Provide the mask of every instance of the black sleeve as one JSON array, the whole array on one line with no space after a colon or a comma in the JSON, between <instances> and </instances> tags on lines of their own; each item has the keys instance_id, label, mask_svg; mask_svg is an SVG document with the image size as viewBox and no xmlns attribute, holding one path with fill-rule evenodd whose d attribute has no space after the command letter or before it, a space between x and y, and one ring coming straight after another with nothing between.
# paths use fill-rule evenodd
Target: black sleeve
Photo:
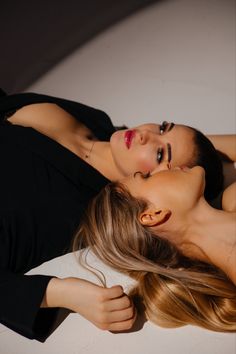
<instances>
[{"instance_id":1,"label":"black sleeve","mask_svg":"<svg viewBox=\"0 0 236 354\"><path fill-rule=\"evenodd\" d=\"M96 113L97 112L102 112L102 111L75 101L70 100L47 95L29 92L24 93L20 93L9 95L1 93L2 89L0 92L0 111L7 112L15 109L19 109L24 106L36 103L53 103L57 104L70 113L76 116L76 113L80 112L81 113L90 116L92 112Z\"/></svg>"},{"instance_id":2,"label":"black sleeve","mask_svg":"<svg viewBox=\"0 0 236 354\"><path fill-rule=\"evenodd\" d=\"M1 296L0 307L0 322L16 332L30 339L37 339L42 341L46 339L54 322L58 309L40 309L40 305L42 301L47 285L51 278L50 276L36 275L27 275L15 274L4 270L0 270L0 292Z\"/></svg>"},{"instance_id":3,"label":"black sleeve","mask_svg":"<svg viewBox=\"0 0 236 354\"><path fill-rule=\"evenodd\" d=\"M73 223L73 211L76 216L77 212L75 205L71 200L72 210L71 214L67 203L68 215L65 210L63 201L57 208L55 200L55 204L47 200L47 205L41 205L37 199L38 209L35 210L31 207L29 211L23 204L20 210L10 210L10 214L2 212L0 219L0 322L13 330L26 337L42 341L45 340L50 333L59 310L55 308L46 309L40 308L48 283L52 277L43 275L31 275L23 274L31 269L48 260L65 253L66 248L70 242L68 235L72 235ZM61 222L55 222L57 216ZM55 212L48 213L51 208ZM62 213L65 212L64 219Z\"/></svg>"},{"instance_id":4,"label":"black sleeve","mask_svg":"<svg viewBox=\"0 0 236 354\"><path fill-rule=\"evenodd\" d=\"M100 140L107 140L109 136L113 133L115 129L109 116L103 111L99 109L94 108L81 103L62 98L40 94L34 93L21 93L8 96L0 91L0 118L4 116L7 112L12 112L25 106L36 103L52 103L56 104L66 111L72 115L78 120L86 125L93 131L97 132L97 135Z\"/></svg>"},{"instance_id":5,"label":"black sleeve","mask_svg":"<svg viewBox=\"0 0 236 354\"><path fill-rule=\"evenodd\" d=\"M44 295L50 277L41 275L23 275L29 270L48 260L65 253L79 219L88 201L97 191L98 186L105 185L103 179L100 183L100 177L93 173L87 174L87 169L82 162L74 168L70 158L69 170L75 178L70 179L65 172L65 166L60 170L56 161L55 165L48 163L46 158L41 160L41 155L32 153L23 145L22 150L20 144L13 146L14 139L10 140L4 132L3 136L4 144L0 160L0 196L0 307L0 322L15 331L27 337L42 340L48 335L57 315L58 309L40 309L40 305ZM97 129L103 135L103 131L114 130L113 126L108 122L103 130L103 124L98 125L97 120L106 121L106 114L101 111L91 108L79 103L43 95L28 93L9 96L0 93L0 117L6 112L13 110L32 103L52 102L58 104L73 115L87 119L93 125L97 125ZM78 166L86 173L86 177L78 178ZM32 176L40 176L36 189L35 180ZM64 161L60 155L60 160L63 165L66 160L64 155ZM91 186L87 183L89 178L93 179ZM14 184L15 176L17 176L18 183ZM40 143L38 149L42 149Z\"/></svg>"}]
</instances>

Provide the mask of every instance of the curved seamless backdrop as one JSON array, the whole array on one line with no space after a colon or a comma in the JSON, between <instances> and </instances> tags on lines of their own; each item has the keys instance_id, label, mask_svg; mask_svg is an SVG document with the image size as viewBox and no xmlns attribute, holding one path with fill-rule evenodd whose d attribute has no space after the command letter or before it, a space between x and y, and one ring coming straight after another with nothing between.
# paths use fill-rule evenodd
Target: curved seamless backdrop
<instances>
[{"instance_id":1,"label":"curved seamless backdrop","mask_svg":"<svg viewBox=\"0 0 236 354\"><path fill-rule=\"evenodd\" d=\"M31 1L33 0L9 0L1 3L0 18L0 43L1 49L0 64L0 87L11 93L24 90L28 86L74 50L96 35L106 28L136 11L158 0L121 0L117 1L105 0L69 0L65 1L51 0Z\"/></svg>"}]
</instances>

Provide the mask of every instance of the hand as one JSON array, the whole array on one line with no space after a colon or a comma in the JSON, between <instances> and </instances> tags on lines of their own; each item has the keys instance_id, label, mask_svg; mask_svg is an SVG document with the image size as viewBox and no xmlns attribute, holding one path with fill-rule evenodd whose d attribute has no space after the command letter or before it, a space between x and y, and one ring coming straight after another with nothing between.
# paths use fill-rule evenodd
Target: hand
<instances>
[{"instance_id":1,"label":"hand","mask_svg":"<svg viewBox=\"0 0 236 354\"><path fill-rule=\"evenodd\" d=\"M136 312L132 302L128 296L123 292L123 288L119 285L108 288L101 287L88 281L76 278L57 279L53 278L49 283L47 291L47 307L64 307L80 314L94 324L94 325L103 330L118 331L122 331L130 329L134 324L136 317Z\"/></svg>"}]
</instances>

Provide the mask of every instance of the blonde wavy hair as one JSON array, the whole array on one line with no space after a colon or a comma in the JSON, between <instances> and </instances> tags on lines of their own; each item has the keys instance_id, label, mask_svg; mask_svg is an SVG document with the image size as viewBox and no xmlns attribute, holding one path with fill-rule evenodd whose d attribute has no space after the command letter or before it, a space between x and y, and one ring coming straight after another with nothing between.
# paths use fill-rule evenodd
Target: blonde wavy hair
<instances>
[{"instance_id":1,"label":"blonde wavy hair","mask_svg":"<svg viewBox=\"0 0 236 354\"><path fill-rule=\"evenodd\" d=\"M121 183L110 183L92 200L73 242L73 251L88 246L98 258L111 267L135 279L137 284L131 291L129 295L133 297L136 304L143 308L148 319L158 325L165 327L180 327L188 324L195 325L211 330L221 332L236 332L236 288L230 280L219 270L214 267L204 263L191 260L182 255L173 245L153 234L149 229L142 226L138 220L138 215L146 209L148 205L147 201L134 198Z\"/></svg>"}]
</instances>

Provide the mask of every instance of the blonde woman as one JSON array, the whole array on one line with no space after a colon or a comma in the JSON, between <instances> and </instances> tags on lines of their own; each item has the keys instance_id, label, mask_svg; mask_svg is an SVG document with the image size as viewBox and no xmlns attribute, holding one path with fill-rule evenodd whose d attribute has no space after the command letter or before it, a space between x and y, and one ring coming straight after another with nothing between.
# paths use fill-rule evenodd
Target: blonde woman
<instances>
[{"instance_id":1,"label":"blonde woman","mask_svg":"<svg viewBox=\"0 0 236 354\"><path fill-rule=\"evenodd\" d=\"M192 168L182 167L171 168L168 162L159 172L145 173L137 172L118 183L108 184L92 202L86 216L75 239L74 249L78 249L80 242L90 247L97 256L107 264L137 280L137 285L130 294L139 300L144 306L147 317L156 324L166 327L176 327L188 324L197 325L214 331L231 332L236 332L236 210L235 206L236 184L230 186L223 196L223 210L215 209L208 204L204 197L205 181L205 172L203 168L198 166ZM232 150L232 158L236 157Z\"/></svg>"}]
</instances>

